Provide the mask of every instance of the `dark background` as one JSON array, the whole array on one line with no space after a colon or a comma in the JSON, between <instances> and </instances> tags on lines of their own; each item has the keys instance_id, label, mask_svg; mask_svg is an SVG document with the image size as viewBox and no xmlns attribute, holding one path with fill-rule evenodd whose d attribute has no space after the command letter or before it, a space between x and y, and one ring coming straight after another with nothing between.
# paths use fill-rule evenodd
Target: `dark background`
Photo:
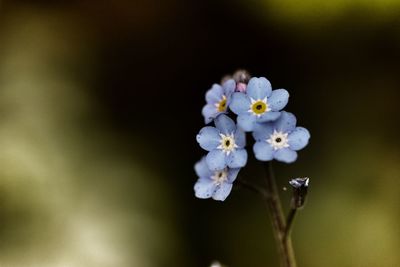
<instances>
[{"instance_id":1,"label":"dark background","mask_svg":"<svg viewBox=\"0 0 400 267\"><path fill-rule=\"evenodd\" d=\"M399 266L400 260L397 252L400 244L398 225L399 148L398 125L400 22L400 4L396 1L355 1L350 4L341 0L317 1L124 1L2 1L0 7L0 138L3 148L0 156L0 266L208 266L214 259L230 266L276 266L277 262L271 229L265 209L259 198L248 191L235 190L224 203L194 198L193 185L196 180L192 165L205 153L196 145L195 136L203 125L201 113L205 91L225 75L244 67L254 76L266 76L275 88L286 88L291 94L287 110L296 114L299 124L311 130L311 142L293 165L275 163L279 187L284 188L290 178L309 175L311 187L307 207L298 216L293 235L299 266ZM261 166L251 155L248 165L241 173L247 179L261 180ZM284 202L288 202L290 191L281 190Z\"/></svg>"}]
</instances>

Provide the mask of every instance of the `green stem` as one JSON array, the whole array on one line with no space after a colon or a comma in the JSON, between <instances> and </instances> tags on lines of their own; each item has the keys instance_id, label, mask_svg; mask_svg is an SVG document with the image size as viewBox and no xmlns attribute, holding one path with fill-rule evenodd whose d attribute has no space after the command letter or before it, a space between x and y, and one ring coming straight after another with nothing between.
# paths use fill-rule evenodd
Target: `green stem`
<instances>
[{"instance_id":1,"label":"green stem","mask_svg":"<svg viewBox=\"0 0 400 267\"><path fill-rule=\"evenodd\" d=\"M271 162L269 162L267 166L265 178L266 186L267 197L265 198L272 224L274 236L276 241L277 246L280 258L280 265L283 267L296 267L296 263L293 249L291 239L289 235L285 237L286 229L285 217L284 216L274 175Z\"/></svg>"},{"instance_id":2,"label":"green stem","mask_svg":"<svg viewBox=\"0 0 400 267\"><path fill-rule=\"evenodd\" d=\"M291 208L291 209L288 215L286 222L286 227L283 239L285 240L290 237L291 231L293 227L293 223L296 215L297 209Z\"/></svg>"}]
</instances>

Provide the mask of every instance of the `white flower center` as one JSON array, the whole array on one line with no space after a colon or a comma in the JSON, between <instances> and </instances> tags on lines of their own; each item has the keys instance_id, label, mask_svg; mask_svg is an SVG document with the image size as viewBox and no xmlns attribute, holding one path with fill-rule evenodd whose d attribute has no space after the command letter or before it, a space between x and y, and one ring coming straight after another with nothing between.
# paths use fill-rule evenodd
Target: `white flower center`
<instances>
[{"instance_id":1,"label":"white flower center","mask_svg":"<svg viewBox=\"0 0 400 267\"><path fill-rule=\"evenodd\" d=\"M224 169L220 171L215 171L213 176L211 176L211 178L214 182L215 184L219 185L227 181L228 177L228 171L226 167L225 169Z\"/></svg>"},{"instance_id":2,"label":"white flower center","mask_svg":"<svg viewBox=\"0 0 400 267\"><path fill-rule=\"evenodd\" d=\"M266 141L266 142L270 144L273 149L276 150L284 148L289 147L288 141L289 141L288 137L288 133L284 133L281 131L277 132L279 131L274 130L274 131Z\"/></svg>"},{"instance_id":3,"label":"white flower center","mask_svg":"<svg viewBox=\"0 0 400 267\"><path fill-rule=\"evenodd\" d=\"M238 147L235 142L234 135L233 133L225 135L221 133L220 132L220 137L221 137L220 141L220 145L217 148L222 150L228 155Z\"/></svg>"},{"instance_id":4,"label":"white flower center","mask_svg":"<svg viewBox=\"0 0 400 267\"><path fill-rule=\"evenodd\" d=\"M267 102L267 97L263 98L265 99L258 99L256 100L252 98L250 98L251 102L248 112L251 113L256 116L259 117L266 112L270 111L271 110L268 105Z\"/></svg>"}]
</instances>

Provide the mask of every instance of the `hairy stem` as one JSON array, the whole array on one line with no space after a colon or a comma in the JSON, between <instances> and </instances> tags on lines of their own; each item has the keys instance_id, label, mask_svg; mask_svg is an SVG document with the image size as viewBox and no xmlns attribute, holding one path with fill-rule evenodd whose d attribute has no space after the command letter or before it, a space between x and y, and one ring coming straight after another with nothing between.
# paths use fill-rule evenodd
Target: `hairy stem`
<instances>
[{"instance_id":1,"label":"hairy stem","mask_svg":"<svg viewBox=\"0 0 400 267\"><path fill-rule=\"evenodd\" d=\"M294 220L296 215L297 209L291 208L291 209L287 217L286 224L286 226L283 238L285 239L283 240L287 240L290 236L293 225Z\"/></svg>"},{"instance_id":2,"label":"hairy stem","mask_svg":"<svg viewBox=\"0 0 400 267\"><path fill-rule=\"evenodd\" d=\"M289 235L285 236L286 230L286 226L285 219L282 208L272 167L272 163L270 161L266 167L266 173L265 177L267 197L265 198L272 224L274 236L276 241L277 246L280 258L280 265L283 267L296 267L296 263L293 249L291 239Z\"/></svg>"},{"instance_id":3,"label":"hairy stem","mask_svg":"<svg viewBox=\"0 0 400 267\"><path fill-rule=\"evenodd\" d=\"M239 179L238 181L237 179L237 184L242 187L247 189L260 195L261 197L266 198L268 197L268 194L265 189L259 186L245 180L241 179Z\"/></svg>"}]
</instances>

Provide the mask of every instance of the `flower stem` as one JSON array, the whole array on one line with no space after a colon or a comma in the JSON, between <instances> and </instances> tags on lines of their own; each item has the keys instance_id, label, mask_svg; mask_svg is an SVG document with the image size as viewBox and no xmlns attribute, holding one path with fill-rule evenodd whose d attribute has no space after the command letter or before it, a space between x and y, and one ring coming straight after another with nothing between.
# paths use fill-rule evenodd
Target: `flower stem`
<instances>
[{"instance_id":1,"label":"flower stem","mask_svg":"<svg viewBox=\"0 0 400 267\"><path fill-rule=\"evenodd\" d=\"M251 191L256 193L260 195L261 197L266 198L268 197L268 194L265 189L260 186L253 184L245 180L241 179L240 178L237 182L238 185Z\"/></svg>"},{"instance_id":2,"label":"flower stem","mask_svg":"<svg viewBox=\"0 0 400 267\"><path fill-rule=\"evenodd\" d=\"M272 224L274 236L276 241L277 246L280 258L280 263L281 267L296 267L296 263L290 235L285 235L286 231L286 226L285 219L282 208L272 167L272 163L270 161L266 167L266 173L265 177L267 197L265 198Z\"/></svg>"},{"instance_id":3,"label":"flower stem","mask_svg":"<svg viewBox=\"0 0 400 267\"><path fill-rule=\"evenodd\" d=\"M284 240L285 240L289 237L290 237L291 232L293 225L294 220L296 215L297 209L293 208L292 207L287 217L286 224L286 226L284 236Z\"/></svg>"}]
</instances>

